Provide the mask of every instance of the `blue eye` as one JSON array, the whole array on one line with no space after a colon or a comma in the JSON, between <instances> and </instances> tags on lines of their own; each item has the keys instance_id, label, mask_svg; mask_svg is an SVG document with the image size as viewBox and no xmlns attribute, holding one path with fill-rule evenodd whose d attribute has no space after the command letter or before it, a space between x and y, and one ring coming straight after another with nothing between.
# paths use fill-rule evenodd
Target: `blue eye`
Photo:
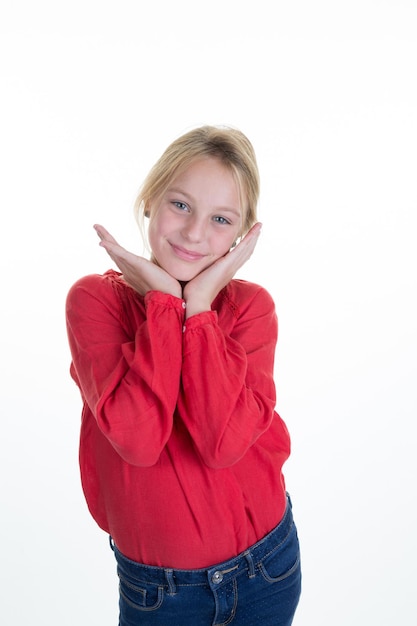
<instances>
[{"instance_id":1,"label":"blue eye","mask_svg":"<svg viewBox=\"0 0 417 626\"><path fill-rule=\"evenodd\" d=\"M187 210L188 208L188 206L184 203L180 201L173 201L174 206L182 210Z\"/></svg>"},{"instance_id":2,"label":"blue eye","mask_svg":"<svg viewBox=\"0 0 417 626\"><path fill-rule=\"evenodd\" d=\"M230 224L231 222L225 218L221 216L217 216L213 218L217 223L222 224Z\"/></svg>"}]
</instances>

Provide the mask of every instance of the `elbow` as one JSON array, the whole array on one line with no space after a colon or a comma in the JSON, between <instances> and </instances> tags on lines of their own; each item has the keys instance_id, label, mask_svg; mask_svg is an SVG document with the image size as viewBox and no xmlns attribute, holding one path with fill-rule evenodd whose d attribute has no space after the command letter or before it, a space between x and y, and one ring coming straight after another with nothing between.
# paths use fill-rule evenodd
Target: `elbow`
<instances>
[{"instance_id":1,"label":"elbow","mask_svg":"<svg viewBox=\"0 0 417 626\"><path fill-rule=\"evenodd\" d=\"M140 467L152 467L158 463L163 448L156 450L154 446L153 449L146 449L133 448L130 446L122 446L113 444L114 448L123 461L133 466Z\"/></svg>"},{"instance_id":2,"label":"elbow","mask_svg":"<svg viewBox=\"0 0 417 626\"><path fill-rule=\"evenodd\" d=\"M208 458L207 457L203 459L204 463L209 469L218 470L229 468L239 461L239 458L226 458L222 459Z\"/></svg>"},{"instance_id":3,"label":"elbow","mask_svg":"<svg viewBox=\"0 0 417 626\"><path fill-rule=\"evenodd\" d=\"M169 432L160 433L160 438L156 437L155 431L151 437L150 433L142 432L138 429L111 432L101 429L103 434L109 442L112 447L122 460L130 465L140 467L151 467L158 463L161 454L169 437Z\"/></svg>"},{"instance_id":4,"label":"elbow","mask_svg":"<svg viewBox=\"0 0 417 626\"><path fill-rule=\"evenodd\" d=\"M222 437L218 441L213 441L211 445L204 444L200 446L199 451L200 456L207 467L214 469L223 469L232 466L241 461L263 433L270 427L273 414L273 410L262 425L259 424L246 432L231 427L224 432Z\"/></svg>"},{"instance_id":5,"label":"elbow","mask_svg":"<svg viewBox=\"0 0 417 626\"><path fill-rule=\"evenodd\" d=\"M150 411L145 419L143 415L141 421L136 416L125 422L116 421L114 412L104 411L104 406L97 414L97 420L100 430L123 461L133 466L140 467L151 467L157 464L171 434L173 422L172 416L166 411L162 417L158 412Z\"/></svg>"},{"instance_id":6,"label":"elbow","mask_svg":"<svg viewBox=\"0 0 417 626\"><path fill-rule=\"evenodd\" d=\"M232 466L242 459L247 450L247 446L243 449L237 449L235 445L233 448L225 449L218 448L211 451L207 449L200 451L200 457L206 466L211 469L218 470L227 468Z\"/></svg>"}]
</instances>

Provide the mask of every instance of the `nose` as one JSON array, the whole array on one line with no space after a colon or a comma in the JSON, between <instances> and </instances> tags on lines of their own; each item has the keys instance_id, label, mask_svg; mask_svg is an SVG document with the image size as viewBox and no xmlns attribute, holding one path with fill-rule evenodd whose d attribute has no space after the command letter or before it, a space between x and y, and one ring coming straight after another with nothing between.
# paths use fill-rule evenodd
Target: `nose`
<instances>
[{"instance_id":1,"label":"nose","mask_svg":"<svg viewBox=\"0 0 417 626\"><path fill-rule=\"evenodd\" d=\"M182 233L183 237L189 241L194 243L198 243L204 240L205 234L205 223L203 219L199 219L198 216L193 215L189 215L182 229Z\"/></svg>"}]
</instances>

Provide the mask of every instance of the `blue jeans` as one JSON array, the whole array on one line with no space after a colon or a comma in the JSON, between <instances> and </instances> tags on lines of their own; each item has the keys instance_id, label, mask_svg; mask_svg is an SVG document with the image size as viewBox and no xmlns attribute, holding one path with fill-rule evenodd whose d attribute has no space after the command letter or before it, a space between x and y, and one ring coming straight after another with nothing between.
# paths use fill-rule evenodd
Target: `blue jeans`
<instances>
[{"instance_id":1,"label":"blue jeans","mask_svg":"<svg viewBox=\"0 0 417 626\"><path fill-rule=\"evenodd\" d=\"M120 585L120 617L119 626L227 626L253 626L257 624L264 626L291 626L301 591L301 575L299 545L291 508L289 496L285 516L277 527L257 543L241 554L227 561L205 569L179 570L149 566L137 563L123 556L110 538L111 546L115 554Z\"/></svg>"}]
</instances>

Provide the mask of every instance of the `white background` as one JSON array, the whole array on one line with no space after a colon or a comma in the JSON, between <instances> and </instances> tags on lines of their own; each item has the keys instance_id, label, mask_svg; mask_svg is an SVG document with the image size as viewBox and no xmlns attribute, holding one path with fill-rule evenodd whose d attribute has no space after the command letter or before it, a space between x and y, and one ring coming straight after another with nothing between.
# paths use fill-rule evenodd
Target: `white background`
<instances>
[{"instance_id":1,"label":"white background","mask_svg":"<svg viewBox=\"0 0 417 626\"><path fill-rule=\"evenodd\" d=\"M126 247L142 252L131 206L141 181L165 147L181 133L201 123L230 124L246 132L256 148L262 179L260 218L265 226L255 254L239 275L267 286L275 299L281 328L276 360L277 408L292 433L293 453L286 467L287 485L293 499L303 554L304 589L295 626L416 626L416 526L415 488L416 346L417 5L414 0L286 1L257 0L165 1L21 1L2 1L0 18L1 282L1 623L13 625L72 626L114 626L117 622L117 578L107 539L90 518L80 489L77 454L81 404L78 392L69 377L69 357L64 320L64 300L69 287L80 276L112 267L91 226L101 221Z\"/></svg>"}]
</instances>

